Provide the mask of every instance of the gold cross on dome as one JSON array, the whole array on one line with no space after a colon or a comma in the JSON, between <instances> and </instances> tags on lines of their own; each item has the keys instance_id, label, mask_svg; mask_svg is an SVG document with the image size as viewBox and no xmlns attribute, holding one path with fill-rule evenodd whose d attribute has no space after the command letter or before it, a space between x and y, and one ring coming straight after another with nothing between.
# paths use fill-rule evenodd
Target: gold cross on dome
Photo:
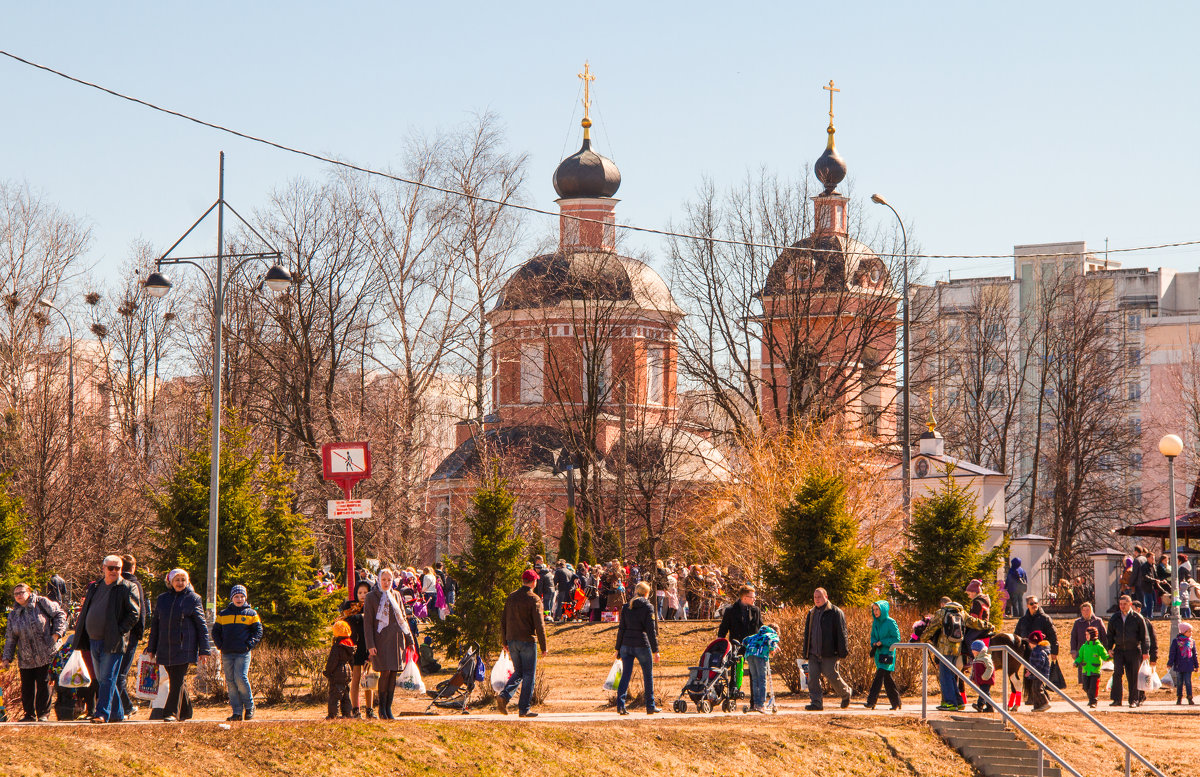
<instances>
[{"instance_id":1,"label":"gold cross on dome","mask_svg":"<svg viewBox=\"0 0 1200 777\"><path fill-rule=\"evenodd\" d=\"M591 125L590 116L590 83L597 78L590 72L589 64L586 60L583 72L576 74L583 82L584 89L583 106L583 118L582 125L585 130L585 137L589 136L587 132Z\"/></svg>"},{"instance_id":2,"label":"gold cross on dome","mask_svg":"<svg viewBox=\"0 0 1200 777\"><path fill-rule=\"evenodd\" d=\"M933 386L929 386L929 399L930 419L927 425L930 433L935 432L937 422L934 413L934 390Z\"/></svg>"},{"instance_id":3,"label":"gold cross on dome","mask_svg":"<svg viewBox=\"0 0 1200 777\"><path fill-rule=\"evenodd\" d=\"M842 91L838 88L835 88L833 79L831 79L828 85L821 88L829 92L830 107L829 112L830 126L833 125L834 112L833 111L833 101L834 93Z\"/></svg>"}]
</instances>

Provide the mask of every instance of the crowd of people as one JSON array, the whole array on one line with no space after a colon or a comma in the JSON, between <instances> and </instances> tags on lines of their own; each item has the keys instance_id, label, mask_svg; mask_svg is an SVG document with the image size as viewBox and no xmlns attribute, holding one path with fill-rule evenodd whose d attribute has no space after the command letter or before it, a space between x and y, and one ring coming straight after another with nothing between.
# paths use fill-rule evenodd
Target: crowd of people
<instances>
[{"instance_id":1,"label":"crowd of people","mask_svg":"<svg viewBox=\"0 0 1200 777\"><path fill-rule=\"evenodd\" d=\"M75 611L64 581L51 585L44 597L22 582L13 589L2 660L5 670L14 659L20 670L24 723L49 719L51 685L67 658L78 651L92 680L87 689L58 689L59 699L82 703L86 718L97 724L119 722L139 712L127 692L127 679L139 649L166 674L166 700L150 715L170 722L193 716L185 682L191 667L219 653L233 720L254 719L254 697L249 678L250 656L265 634L245 586L233 585L228 602L210 627L186 569L174 569L165 576L166 590L149 606L132 555L104 557L99 578L89 584ZM634 662L641 668L648 714L655 714L653 664L659 661L658 622L704 613L721 617L717 635L742 646L751 692L750 712L764 711L770 654L779 646L779 627L764 623L754 587L741 582L728 603L724 588L740 577L738 570L660 561L644 572L635 563L573 566L560 559L552 568L539 555L524 569L521 586L507 597L502 616L502 640L514 670L496 700L502 714L519 690L518 714L535 717L531 704L538 657L547 653L545 622L574 616L600 620L606 611L617 624L614 658L622 668L617 694L617 713L627 714L627 693ZM458 588L441 563L422 569L358 571L353 596L340 607L324 672L329 681L328 716L392 719L397 674L417 655L425 672L436 664L428 636L417 648L422 622L449 614ZM945 597L935 612L914 623L907 640L929 643L983 691L973 707L990 711L996 670L991 658L991 641L1021 650L1036 673L1026 672L1025 684L1005 702L1012 710L1027 702L1037 713L1049 709L1049 696L1041 678L1061 678L1059 634L1038 596L1029 594L1019 559L1011 560L1004 585L1010 601L1019 594L1019 614L1012 635L998 635L990 623L992 602L978 579L965 588L963 604ZM1157 638L1149 622L1154 602L1136 594L1144 579L1162 580L1161 569L1147 579L1148 556L1127 559L1129 589L1107 623L1084 601L1071 627L1068 650L1091 707L1097 706L1101 670L1113 670L1111 704L1139 706L1146 696L1138 687L1139 668L1159 661ZM818 587L804 624L799 653L806 665L810 712L823 709L826 686L848 707L853 693L839 671L852 643L844 612ZM897 645L905 641L886 598L873 603L868 645L876 669L864 706L874 709L882 692L894 710L902 705L893 676ZM1191 674L1200 668L1190 625L1184 622L1169 648L1167 667L1174 672L1177 703L1193 704ZM965 686L950 667L939 662L940 709L959 711L966 706Z\"/></svg>"}]
</instances>

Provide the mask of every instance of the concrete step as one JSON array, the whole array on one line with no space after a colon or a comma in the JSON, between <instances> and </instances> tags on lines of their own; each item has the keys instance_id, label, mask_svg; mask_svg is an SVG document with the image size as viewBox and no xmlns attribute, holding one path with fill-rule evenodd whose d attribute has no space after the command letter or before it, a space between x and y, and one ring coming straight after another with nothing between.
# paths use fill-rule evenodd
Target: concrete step
<instances>
[{"instance_id":1,"label":"concrete step","mask_svg":"<svg viewBox=\"0 0 1200 777\"><path fill-rule=\"evenodd\" d=\"M970 744L955 748L963 757L969 760L976 757L1009 758L1020 760L1029 760L1036 761L1036 751L1030 749L1019 743L1014 743L1001 747L985 746Z\"/></svg>"},{"instance_id":2,"label":"concrete step","mask_svg":"<svg viewBox=\"0 0 1200 777\"><path fill-rule=\"evenodd\" d=\"M1032 764L1002 764L974 765L984 777L1037 777L1038 772L1036 763ZM1053 767L1047 765L1043 767L1042 777L1061 777L1061 770L1057 766Z\"/></svg>"},{"instance_id":3,"label":"concrete step","mask_svg":"<svg viewBox=\"0 0 1200 777\"><path fill-rule=\"evenodd\" d=\"M929 726L940 735L958 735L965 736L974 735L986 737L1000 735L1008 733L1007 729L1000 727L977 727L964 723L949 721L932 721Z\"/></svg>"},{"instance_id":4,"label":"concrete step","mask_svg":"<svg viewBox=\"0 0 1200 777\"><path fill-rule=\"evenodd\" d=\"M1017 737L1013 732L998 730L975 731L959 729L934 729L937 734L946 739L955 739L981 741L1016 741Z\"/></svg>"},{"instance_id":5,"label":"concrete step","mask_svg":"<svg viewBox=\"0 0 1200 777\"><path fill-rule=\"evenodd\" d=\"M965 723L977 728L987 728L1004 729L1004 723L1003 719L984 717L981 715L973 715L969 716L959 715L951 715L948 720L958 723Z\"/></svg>"}]
</instances>

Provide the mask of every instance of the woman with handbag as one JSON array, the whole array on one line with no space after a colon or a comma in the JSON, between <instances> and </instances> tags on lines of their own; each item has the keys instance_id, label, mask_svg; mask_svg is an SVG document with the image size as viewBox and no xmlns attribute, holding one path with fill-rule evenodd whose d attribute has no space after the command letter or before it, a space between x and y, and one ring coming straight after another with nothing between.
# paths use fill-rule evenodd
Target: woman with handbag
<instances>
[{"instance_id":1,"label":"woman with handbag","mask_svg":"<svg viewBox=\"0 0 1200 777\"><path fill-rule=\"evenodd\" d=\"M356 647L351 664L351 673L350 696L353 717L358 718L362 716L362 709L359 704L361 688L365 694L365 713L367 718L375 719L374 700L374 688L367 688L362 682L370 670L368 666L368 649L365 641L363 612L367 597L373 587L365 580L361 580L356 584L354 601L348 602L344 605L343 618L350 626L352 639Z\"/></svg>"},{"instance_id":2,"label":"woman with handbag","mask_svg":"<svg viewBox=\"0 0 1200 777\"><path fill-rule=\"evenodd\" d=\"M393 720L392 706L396 684L396 675L404 666L407 650L416 646L405 615L405 608L392 589L393 575L391 569L383 569L378 574L378 585L366 597L363 610L363 623L365 640L374 670L379 673L379 687L377 692L380 719Z\"/></svg>"},{"instance_id":3,"label":"woman with handbag","mask_svg":"<svg viewBox=\"0 0 1200 777\"><path fill-rule=\"evenodd\" d=\"M168 576L170 589L158 597L151 621L149 641L144 652L166 669L169 680L169 690L164 709L164 722L172 722L189 718L191 706L185 685L189 665L198 663L206 664L212 649L207 621L204 613L202 600L190 584L188 573L181 569L174 569Z\"/></svg>"},{"instance_id":4,"label":"woman with handbag","mask_svg":"<svg viewBox=\"0 0 1200 777\"><path fill-rule=\"evenodd\" d=\"M20 722L48 721L50 708L49 672L59 644L66 631L66 615L54 601L38 595L26 583L19 583L12 591L15 607L9 612L0 669L7 670L15 657L18 664L21 681L21 694L24 716Z\"/></svg>"},{"instance_id":5,"label":"woman with handbag","mask_svg":"<svg viewBox=\"0 0 1200 777\"><path fill-rule=\"evenodd\" d=\"M869 709L874 709L881 689L884 689L893 710L901 709L901 700L893 678L895 666L895 652L892 646L901 641L898 625L890 616L890 604L885 600L879 600L872 605L873 620L869 636L870 650L875 662L876 670L865 705Z\"/></svg>"}]
</instances>

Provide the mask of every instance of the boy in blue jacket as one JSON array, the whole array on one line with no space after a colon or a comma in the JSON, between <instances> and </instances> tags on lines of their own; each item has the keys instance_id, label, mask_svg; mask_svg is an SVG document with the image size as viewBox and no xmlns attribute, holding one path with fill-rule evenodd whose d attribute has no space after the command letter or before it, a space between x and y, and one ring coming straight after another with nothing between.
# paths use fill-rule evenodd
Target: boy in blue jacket
<instances>
[{"instance_id":1,"label":"boy in blue jacket","mask_svg":"<svg viewBox=\"0 0 1200 777\"><path fill-rule=\"evenodd\" d=\"M234 585L231 590L231 603L217 615L212 631L212 639L221 653L223 670L232 711L229 721L252 720L254 712L253 695L248 675L252 649L262 640L263 628L259 615L247 603L247 589L241 585Z\"/></svg>"}]
</instances>

